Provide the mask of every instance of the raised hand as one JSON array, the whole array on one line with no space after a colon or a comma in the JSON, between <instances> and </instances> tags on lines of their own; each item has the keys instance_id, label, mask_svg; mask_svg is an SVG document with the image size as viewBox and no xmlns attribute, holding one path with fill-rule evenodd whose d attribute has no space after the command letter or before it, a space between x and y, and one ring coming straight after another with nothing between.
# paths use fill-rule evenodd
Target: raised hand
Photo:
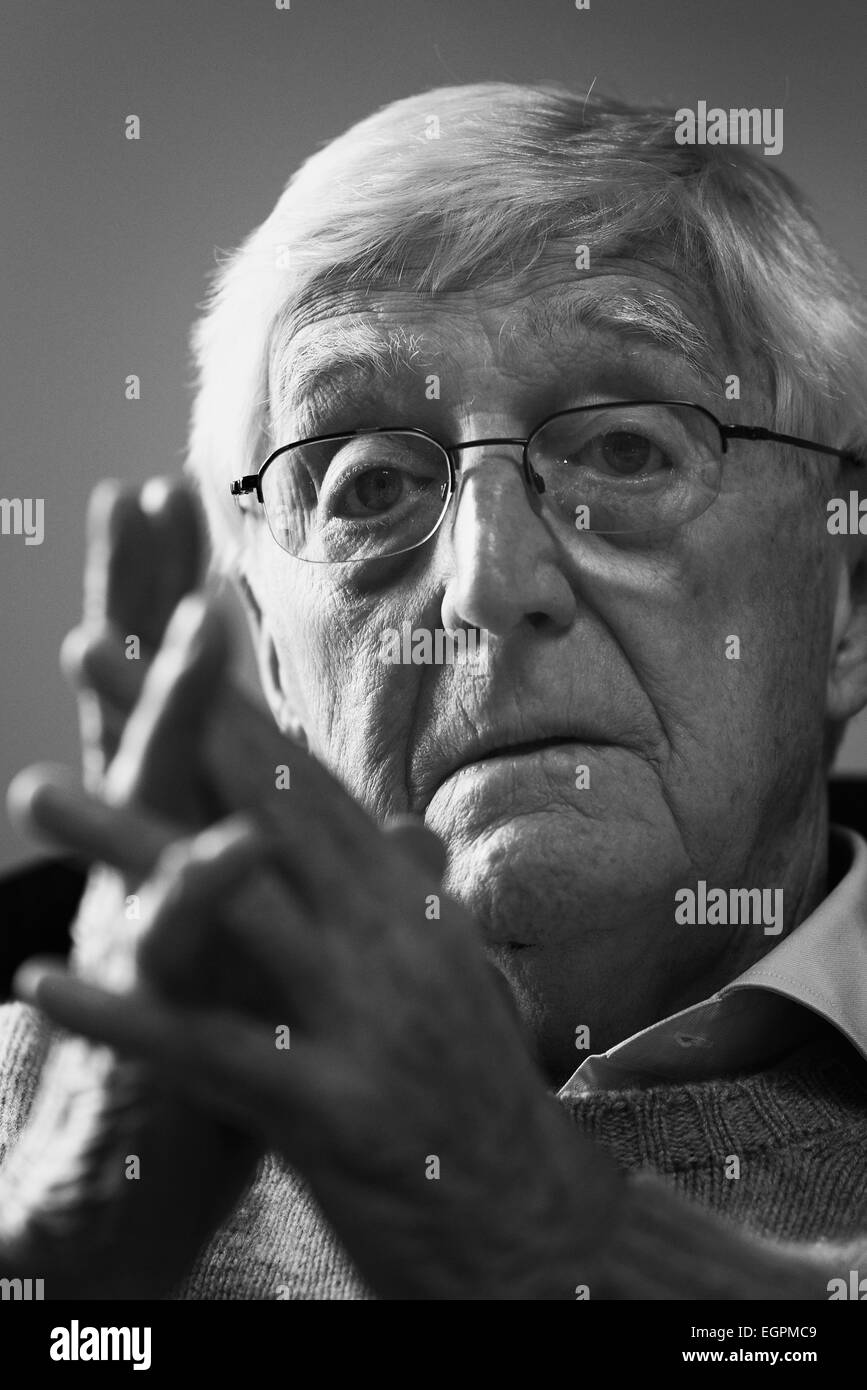
<instances>
[{"instance_id":1,"label":"raised hand","mask_svg":"<svg viewBox=\"0 0 867 1390\"><path fill-rule=\"evenodd\" d=\"M0 1274L4 1277L44 1277L47 1297L148 1297L166 1292L186 1273L200 1248L236 1203L253 1174L259 1148L239 1131L212 1118L193 1099L178 1103L148 1067L78 1038L63 1036L53 1039L28 1125L0 1173ZM94 868L76 922L75 970L83 977L119 988L145 988L148 982L135 957L143 917L138 910L141 881L158 876L159 855L184 834L183 823L211 813L196 806L179 807L180 820L171 820L175 788L194 785L196 773L184 763L196 751L184 724L192 686L199 690L199 716L206 693L218 689L226 647L212 641L206 650L185 645L186 659L178 670L178 644L185 618L182 611L148 674L148 691L102 783L112 792L113 854L104 856L115 866ZM64 777L33 772L18 780L11 793L18 814L35 825L51 803L53 785L64 786ZM61 815L55 839L89 857L86 822L71 837ZM156 809L146 821L136 810L136 794L146 794ZM147 755L152 738L161 746L154 758ZM173 749L171 764L160 754ZM160 980L156 962L150 980Z\"/></svg>"},{"instance_id":2,"label":"raised hand","mask_svg":"<svg viewBox=\"0 0 867 1390\"><path fill-rule=\"evenodd\" d=\"M62 650L63 669L77 690L84 782L93 789L99 786L118 746L127 715L138 697L148 668L163 639L170 618L181 599L198 585L202 565L203 539L194 499L186 487L172 479L151 478L139 492L108 480L98 486L91 497L88 516L82 623L68 635ZM105 648L123 657L110 667L114 682L101 690L88 680L88 663L98 663ZM134 660L125 657L129 637L140 642L140 652Z\"/></svg>"},{"instance_id":3,"label":"raised hand","mask_svg":"<svg viewBox=\"0 0 867 1390\"><path fill-rule=\"evenodd\" d=\"M254 820L265 860L231 909L224 904L226 880L180 846L141 939L137 962L155 987L112 990L35 966L21 978L22 993L58 1021L148 1062L170 1086L281 1153L303 1173L364 1278L384 1296L461 1297L572 1297L575 1284L592 1282L597 1246L618 1205L622 1179L596 1149L580 1141L546 1090L528 1052L515 1010L487 962L471 918L441 892L442 854L435 839L418 826L389 835L374 823L326 770L283 737L238 694L204 678L221 642L212 619L203 614L197 628L190 620L176 656L149 676L175 713L171 720L154 714L158 701L144 698L130 720L102 800L81 798L45 781L30 810L43 829L116 864L119 796L140 810L136 790L149 800L184 748L185 819L244 812ZM290 763L291 785L281 790L275 783L275 762Z\"/></svg>"}]
</instances>

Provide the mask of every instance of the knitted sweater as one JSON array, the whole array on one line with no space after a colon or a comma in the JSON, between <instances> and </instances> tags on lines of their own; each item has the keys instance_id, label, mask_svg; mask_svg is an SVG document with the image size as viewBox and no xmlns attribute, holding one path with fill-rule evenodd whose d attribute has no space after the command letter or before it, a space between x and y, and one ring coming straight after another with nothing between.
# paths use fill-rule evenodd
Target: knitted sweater
<instances>
[{"instance_id":1,"label":"knitted sweater","mask_svg":"<svg viewBox=\"0 0 867 1390\"><path fill-rule=\"evenodd\" d=\"M828 1298L828 1280L867 1275L867 1064L837 1033L823 1029L810 1044L770 1068L736 1078L631 1091L593 1092L560 1100L579 1129L596 1140L630 1174L625 1201L605 1252L603 1280L590 1290L590 1297L639 1298ZM267 1156L243 1199L206 1247L173 1297L184 1299L360 1299L372 1297L321 1216L305 1184L276 1155ZM0 1007L0 1162L26 1122L44 1058L45 1039L32 1011L21 1004Z\"/></svg>"}]
</instances>

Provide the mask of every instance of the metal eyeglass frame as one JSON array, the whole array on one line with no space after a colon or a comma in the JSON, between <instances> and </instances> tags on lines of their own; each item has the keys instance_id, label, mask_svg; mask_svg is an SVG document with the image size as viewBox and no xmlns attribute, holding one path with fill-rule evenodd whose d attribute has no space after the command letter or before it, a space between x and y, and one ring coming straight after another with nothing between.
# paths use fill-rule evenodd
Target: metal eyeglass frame
<instances>
[{"instance_id":1,"label":"metal eyeglass frame","mask_svg":"<svg viewBox=\"0 0 867 1390\"><path fill-rule=\"evenodd\" d=\"M545 491L544 479L536 473L529 459L529 450L534 438L554 420L591 411L623 407L656 405L688 408L702 413L719 431L721 452L725 454L730 439L777 442L839 458L844 463L859 465L865 461L851 450L841 450L798 437L769 430L763 427L721 423L706 407L685 400L631 400L605 402L563 410L546 417L525 439L514 437L493 437L461 442L447 446L423 429L412 426L381 426L309 436L279 447L268 456L256 474L245 475L231 483L230 492L235 498L253 493L263 507L262 480L269 467L283 454L299 446L385 433L399 433L419 436L437 446L446 456L449 467L448 493L443 497L443 510L434 528L421 540L406 548L407 552L423 545L434 535L441 525L457 486L457 472L461 462L456 457L462 450L487 445L522 445L522 465L529 496L534 510L539 511L538 496ZM313 562L314 563L358 563L354 561Z\"/></svg>"}]
</instances>

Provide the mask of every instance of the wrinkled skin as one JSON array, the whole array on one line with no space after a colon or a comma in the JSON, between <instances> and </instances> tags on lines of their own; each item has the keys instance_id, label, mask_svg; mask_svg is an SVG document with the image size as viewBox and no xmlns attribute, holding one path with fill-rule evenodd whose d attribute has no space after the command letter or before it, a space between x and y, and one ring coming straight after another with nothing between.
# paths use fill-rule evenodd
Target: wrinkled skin
<instances>
[{"instance_id":1,"label":"wrinkled skin","mask_svg":"<svg viewBox=\"0 0 867 1390\"><path fill-rule=\"evenodd\" d=\"M769 938L736 927L686 933L672 918L675 889L703 877L716 886L782 887L787 931L822 897L825 869L824 721L849 717L867 700L864 538L847 547L827 537L820 479L834 476L832 459L808 464L769 445L733 443L726 457L721 495L708 511L674 533L642 544L585 534L529 504L514 445L462 452L463 492L432 543L375 571L336 571L291 560L276 546L255 508L247 522L245 576L255 598L261 677L278 721L300 721L315 752L377 818L408 809L420 814L448 847L448 890L468 908L519 998L550 1076L562 1084L574 1065L574 1026L589 1024L592 1051L604 1050L659 1018L702 998L765 953ZM599 265L587 278L563 277L561 261L540 266L528 280L421 301L399 292L381 294L367 312L382 333L398 328L420 346L411 370L379 376L354 394L335 372L331 399L313 419L285 402L280 438L380 424L417 424L447 442L493 436L525 436L548 412L610 398L692 399L726 420L769 423L761 374L725 349L700 297L649 264ZM585 326L534 339L522 317L529 303L581 297L588 288L663 293L705 332L714 348L711 381L702 379L678 356L624 332ZM488 674L467 667L388 665L379 660L380 632L409 621L413 628L482 627L490 632ZM576 743L494 763L472 762L474 742L494 729L511 743L554 733L573 736ZM330 308L291 345L336 326L353 327ZM724 400L724 377L741 371L741 401ZM440 400L427 400L424 380L432 371L440 377ZM740 661L725 660L727 635L740 637ZM578 764L590 767L590 790L575 789Z\"/></svg>"}]
</instances>

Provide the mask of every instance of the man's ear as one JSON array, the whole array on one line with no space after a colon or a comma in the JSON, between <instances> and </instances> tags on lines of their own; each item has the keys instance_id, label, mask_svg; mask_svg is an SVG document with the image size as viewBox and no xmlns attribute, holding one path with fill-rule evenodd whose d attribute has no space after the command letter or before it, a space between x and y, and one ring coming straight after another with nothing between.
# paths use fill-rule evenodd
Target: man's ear
<instances>
[{"instance_id":1,"label":"man's ear","mask_svg":"<svg viewBox=\"0 0 867 1390\"><path fill-rule=\"evenodd\" d=\"M308 740L299 711L299 702L295 693L291 690L285 673L281 667L271 632L247 575L239 570L236 580L248 620L261 685L267 702L281 731L306 748Z\"/></svg>"},{"instance_id":2,"label":"man's ear","mask_svg":"<svg viewBox=\"0 0 867 1390\"><path fill-rule=\"evenodd\" d=\"M847 553L839 568L833 623L827 687L827 716L834 723L849 720L867 705L867 536L853 535L846 538Z\"/></svg>"}]
</instances>

